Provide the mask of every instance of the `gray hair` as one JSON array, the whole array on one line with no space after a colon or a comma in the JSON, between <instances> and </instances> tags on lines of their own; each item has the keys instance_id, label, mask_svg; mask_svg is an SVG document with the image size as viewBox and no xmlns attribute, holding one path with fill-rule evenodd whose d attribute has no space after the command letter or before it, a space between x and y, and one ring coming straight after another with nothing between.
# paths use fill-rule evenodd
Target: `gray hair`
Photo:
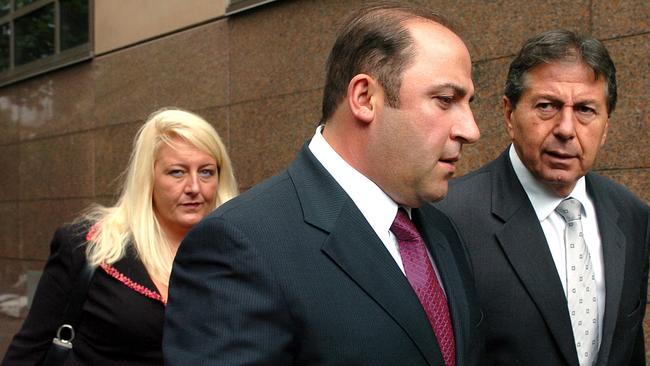
<instances>
[{"instance_id":1,"label":"gray hair","mask_svg":"<svg viewBox=\"0 0 650 366\"><path fill-rule=\"evenodd\" d=\"M526 78L528 71L542 63L548 64L557 61L585 62L595 73L595 78L602 76L605 80L605 95L607 104L608 116L615 110L617 95L616 69L604 44L595 38L584 36L568 30L557 29L544 32L527 40L510 66L505 86L504 94L515 108L526 87Z\"/></svg>"}]
</instances>

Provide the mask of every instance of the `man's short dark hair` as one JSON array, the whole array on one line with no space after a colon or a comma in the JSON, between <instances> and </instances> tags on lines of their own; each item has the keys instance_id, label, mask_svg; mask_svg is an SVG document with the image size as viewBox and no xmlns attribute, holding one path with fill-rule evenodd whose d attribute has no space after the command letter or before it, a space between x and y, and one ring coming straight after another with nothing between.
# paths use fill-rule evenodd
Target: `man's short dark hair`
<instances>
[{"instance_id":1,"label":"man's short dark hair","mask_svg":"<svg viewBox=\"0 0 650 366\"><path fill-rule=\"evenodd\" d=\"M589 66L595 73L595 78L603 77L605 81L605 92L608 114L612 113L615 109L617 98L616 69L604 44L595 38L584 36L568 30L558 29L545 32L535 36L526 41L522 48L510 66L504 92L511 104L515 107L526 88L526 78L528 71L540 64L546 64L558 61L583 62Z\"/></svg>"},{"instance_id":2,"label":"man's short dark hair","mask_svg":"<svg viewBox=\"0 0 650 366\"><path fill-rule=\"evenodd\" d=\"M414 56L413 41L409 31L404 25L406 21L416 18L430 20L448 27L445 21L436 13L426 8L393 3L382 3L361 8L352 13L343 24L328 58L326 69L326 80L323 99L321 123L325 123L332 116L338 105L346 95L349 82L355 75L363 73L373 76L383 88L386 95L387 104L392 107L399 107L399 93L403 72L410 64Z\"/></svg>"}]
</instances>

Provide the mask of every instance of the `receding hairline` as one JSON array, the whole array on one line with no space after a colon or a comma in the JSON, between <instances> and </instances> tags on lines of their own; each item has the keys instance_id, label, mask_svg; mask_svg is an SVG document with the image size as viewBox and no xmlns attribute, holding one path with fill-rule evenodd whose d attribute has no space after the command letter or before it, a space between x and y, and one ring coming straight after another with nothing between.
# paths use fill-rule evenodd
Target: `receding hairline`
<instances>
[{"instance_id":1,"label":"receding hairline","mask_svg":"<svg viewBox=\"0 0 650 366\"><path fill-rule=\"evenodd\" d=\"M448 42L450 45L455 44L462 47L468 54L470 54L468 46L457 32L446 24L426 18L416 17L414 18L406 19L401 25L407 30L412 42L412 46L417 46L417 40L414 35L413 31L417 25L428 24L434 27L436 35L435 41L439 42L442 41Z\"/></svg>"},{"instance_id":2,"label":"receding hairline","mask_svg":"<svg viewBox=\"0 0 650 366\"><path fill-rule=\"evenodd\" d=\"M401 86L401 78L405 69L414 63L414 48L420 49L422 42L415 43L412 27L421 24L431 24L436 26L438 37L447 36L449 31L465 45L455 28L448 19L432 9L415 4L405 4L386 1L363 6L351 12L340 24L334 44L327 59L326 74L320 123L325 123L330 119L345 97L347 87L350 81L355 75L366 74L375 78L386 91L388 104L395 107L399 105L398 93Z\"/></svg>"},{"instance_id":3,"label":"receding hairline","mask_svg":"<svg viewBox=\"0 0 650 366\"><path fill-rule=\"evenodd\" d=\"M574 65L583 67L592 74L594 82L602 82L605 104L607 104L608 93L607 82L605 75L599 73L595 70L583 59L579 57L575 58L569 57L567 58L560 58L542 62L528 69L522 76L522 83L523 89L521 95L523 96L525 93L530 92L530 81L531 73L543 67L549 67L559 65ZM582 102L589 102L588 98Z\"/></svg>"}]
</instances>

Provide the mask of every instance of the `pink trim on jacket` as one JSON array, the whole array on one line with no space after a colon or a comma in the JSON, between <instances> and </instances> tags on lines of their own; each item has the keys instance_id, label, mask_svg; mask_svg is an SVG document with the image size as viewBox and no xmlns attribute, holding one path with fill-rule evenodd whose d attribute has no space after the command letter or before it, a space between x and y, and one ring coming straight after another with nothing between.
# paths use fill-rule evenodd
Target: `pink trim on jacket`
<instances>
[{"instance_id":1,"label":"pink trim on jacket","mask_svg":"<svg viewBox=\"0 0 650 366\"><path fill-rule=\"evenodd\" d=\"M111 265L104 263L103 262L100 266L107 274L116 279L128 287L137 292L145 296L158 301L166 305L166 302L159 293L155 292L144 286L134 281L122 273ZM93 239L98 229L98 223L95 223L90 229L86 236L86 240L89 241Z\"/></svg>"},{"instance_id":2,"label":"pink trim on jacket","mask_svg":"<svg viewBox=\"0 0 650 366\"><path fill-rule=\"evenodd\" d=\"M90 229L87 234L86 237L86 241L91 241L95 236L98 229L99 223L95 223Z\"/></svg>"},{"instance_id":3,"label":"pink trim on jacket","mask_svg":"<svg viewBox=\"0 0 650 366\"><path fill-rule=\"evenodd\" d=\"M132 280L117 270L117 269L110 265L103 262L100 266L106 273L121 282L128 287L137 292L147 297L158 301L166 305L166 302L159 293L155 292L140 284Z\"/></svg>"}]
</instances>

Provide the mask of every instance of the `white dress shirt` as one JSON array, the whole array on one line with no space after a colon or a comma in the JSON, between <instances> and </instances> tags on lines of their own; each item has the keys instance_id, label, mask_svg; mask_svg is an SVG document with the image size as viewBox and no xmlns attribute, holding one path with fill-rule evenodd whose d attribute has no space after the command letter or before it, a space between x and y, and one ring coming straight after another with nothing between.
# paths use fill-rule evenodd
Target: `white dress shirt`
<instances>
[{"instance_id":1,"label":"white dress shirt","mask_svg":"<svg viewBox=\"0 0 650 366\"><path fill-rule=\"evenodd\" d=\"M317 129L308 146L311 152L354 202L357 207L385 246L404 274L404 269L399 250L397 239L390 230L392 224L397 214L398 206L390 197L373 182L347 163L328 143L321 134L323 127L321 124Z\"/></svg>"},{"instance_id":2,"label":"white dress shirt","mask_svg":"<svg viewBox=\"0 0 650 366\"><path fill-rule=\"evenodd\" d=\"M589 251L595 275L597 291L600 340L602 338L602 328L606 294L604 276L604 269L601 239L598 227L596 212L593 203L586 190L585 178L583 177L578 180L572 192L566 197L558 197L541 184L524 165L512 144L509 149L509 155L513 168L533 207L544 233L566 296L567 292L566 260L564 240L565 220L554 210L564 198L573 197L581 202L582 206L581 219L585 241Z\"/></svg>"}]
</instances>

